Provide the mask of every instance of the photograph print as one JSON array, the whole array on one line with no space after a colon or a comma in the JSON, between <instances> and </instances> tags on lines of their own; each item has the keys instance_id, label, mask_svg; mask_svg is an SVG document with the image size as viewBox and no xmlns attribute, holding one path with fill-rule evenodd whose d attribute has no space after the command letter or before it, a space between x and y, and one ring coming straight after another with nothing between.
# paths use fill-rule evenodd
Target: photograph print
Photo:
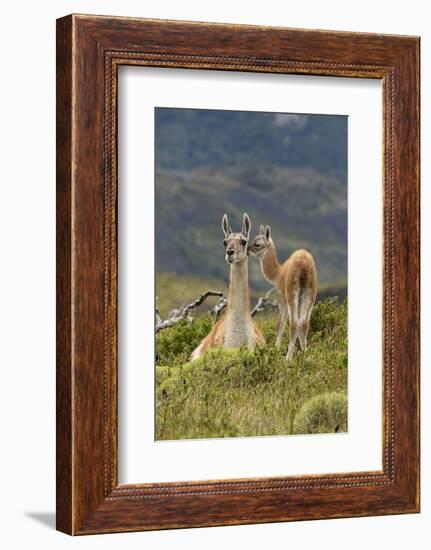
<instances>
[{"instance_id":1,"label":"photograph print","mask_svg":"<svg viewBox=\"0 0 431 550\"><path fill-rule=\"evenodd\" d=\"M348 431L347 240L347 116L156 107L155 112L155 344L156 440L172 440L341 433Z\"/></svg>"}]
</instances>

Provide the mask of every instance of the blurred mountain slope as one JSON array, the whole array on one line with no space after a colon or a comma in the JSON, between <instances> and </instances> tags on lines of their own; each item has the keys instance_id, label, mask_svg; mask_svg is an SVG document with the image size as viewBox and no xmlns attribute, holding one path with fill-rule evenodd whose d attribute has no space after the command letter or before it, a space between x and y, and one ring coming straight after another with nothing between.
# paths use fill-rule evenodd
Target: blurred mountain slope
<instances>
[{"instance_id":1,"label":"blurred mountain slope","mask_svg":"<svg viewBox=\"0 0 431 550\"><path fill-rule=\"evenodd\" d=\"M156 220L156 244L157 270L225 280L228 269L223 259L223 235L221 227L222 215L227 212L233 231L240 231L242 213L247 212L251 216L253 237L258 231L260 224L270 224L280 260L284 260L295 248L305 247L315 256L320 286L334 285L338 286L346 284L347 274L347 198L343 181L333 175L327 175L310 168L289 168L259 165L250 167L199 168L187 171L171 171L161 170L157 171ZM257 259L250 258L250 283L258 288L267 288L267 283L263 280Z\"/></svg>"},{"instance_id":2,"label":"blurred mountain slope","mask_svg":"<svg viewBox=\"0 0 431 550\"><path fill-rule=\"evenodd\" d=\"M189 170L200 167L245 166L267 165L293 167L309 167L328 174L335 174L345 180L347 172L347 117L332 115L302 115L296 114L187 109L156 108L155 114L156 130L156 164L159 169L178 170Z\"/></svg>"}]
</instances>

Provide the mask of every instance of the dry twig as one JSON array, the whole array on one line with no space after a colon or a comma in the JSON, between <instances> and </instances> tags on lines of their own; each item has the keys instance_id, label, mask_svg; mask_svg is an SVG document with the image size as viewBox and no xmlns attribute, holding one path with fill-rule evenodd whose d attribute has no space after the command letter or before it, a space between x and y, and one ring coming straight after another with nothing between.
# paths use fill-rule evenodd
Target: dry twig
<instances>
[{"instance_id":1,"label":"dry twig","mask_svg":"<svg viewBox=\"0 0 431 550\"><path fill-rule=\"evenodd\" d=\"M186 305L180 310L176 309L172 311L169 315L168 319L162 320L159 313L156 308L156 333L161 330L170 327L183 320L189 318L190 311L200 306L207 298L211 296L215 296L222 297L223 293L220 291L216 291L208 290L200 295L197 299L190 303Z\"/></svg>"},{"instance_id":2,"label":"dry twig","mask_svg":"<svg viewBox=\"0 0 431 550\"><path fill-rule=\"evenodd\" d=\"M210 313L215 315L214 322L218 320L220 316L227 306L228 301L226 297L222 296L219 300L218 302L211 311L212 312Z\"/></svg>"},{"instance_id":3,"label":"dry twig","mask_svg":"<svg viewBox=\"0 0 431 550\"><path fill-rule=\"evenodd\" d=\"M167 319L163 320L158 309L156 307L156 333L163 329L171 327L183 320L187 318L190 322L193 320L189 313L198 307L210 296L218 296L219 300L210 313L215 316L214 323L218 320L220 316L227 306L228 301L221 291L208 290L200 295L197 299L181 308L172 310ZM271 288L264 296L259 298L257 303L250 313L252 317L268 308L279 310L279 305L277 300L270 300L269 297L275 289Z\"/></svg>"},{"instance_id":4,"label":"dry twig","mask_svg":"<svg viewBox=\"0 0 431 550\"><path fill-rule=\"evenodd\" d=\"M274 292L275 288L272 288L266 293L264 297L259 297L258 301L255 307L252 309L251 314L252 317L268 308L279 310L279 304L277 300L270 300L269 298L273 291Z\"/></svg>"}]
</instances>

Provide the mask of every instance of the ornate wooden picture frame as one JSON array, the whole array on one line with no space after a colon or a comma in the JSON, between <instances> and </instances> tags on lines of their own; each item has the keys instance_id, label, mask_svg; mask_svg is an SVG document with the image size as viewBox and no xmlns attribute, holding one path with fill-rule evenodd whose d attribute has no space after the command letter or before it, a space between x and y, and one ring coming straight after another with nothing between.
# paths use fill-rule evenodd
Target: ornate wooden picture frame
<instances>
[{"instance_id":1,"label":"ornate wooden picture frame","mask_svg":"<svg viewBox=\"0 0 431 550\"><path fill-rule=\"evenodd\" d=\"M419 38L413 37L122 18L72 15L57 20L57 529L69 534L82 534L405 513L419 512ZM117 70L120 65L131 65L269 73L276 73L381 79L383 87L383 231L383 412L382 471L270 478L200 481L130 485L118 484L117 391Z\"/></svg>"}]
</instances>

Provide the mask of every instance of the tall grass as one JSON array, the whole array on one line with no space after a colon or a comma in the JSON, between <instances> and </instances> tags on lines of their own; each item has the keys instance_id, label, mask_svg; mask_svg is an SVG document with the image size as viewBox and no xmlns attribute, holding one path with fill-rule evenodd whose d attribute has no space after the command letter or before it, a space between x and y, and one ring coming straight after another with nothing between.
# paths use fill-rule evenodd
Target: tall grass
<instances>
[{"instance_id":1,"label":"tall grass","mask_svg":"<svg viewBox=\"0 0 431 550\"><path fill-rule=\"evenodd\" d=\"M247 350L212 350L195 362L189 362L190 353L211 328L212 320L208 315L202 315L190 323L185 321L158 334L156 343L159 360L156 369L156 439L177 439L274 435L343 431L347 430L347 302L340 304L333 298L316 304L312 314L308 348L306 352L297 351L292 361L286 364L285 357L288 341L286 336L280 350L275 349L275 316L263 316L256 319L267 340L266 348L251 352Z\"/></svg>"}]
</instances>

